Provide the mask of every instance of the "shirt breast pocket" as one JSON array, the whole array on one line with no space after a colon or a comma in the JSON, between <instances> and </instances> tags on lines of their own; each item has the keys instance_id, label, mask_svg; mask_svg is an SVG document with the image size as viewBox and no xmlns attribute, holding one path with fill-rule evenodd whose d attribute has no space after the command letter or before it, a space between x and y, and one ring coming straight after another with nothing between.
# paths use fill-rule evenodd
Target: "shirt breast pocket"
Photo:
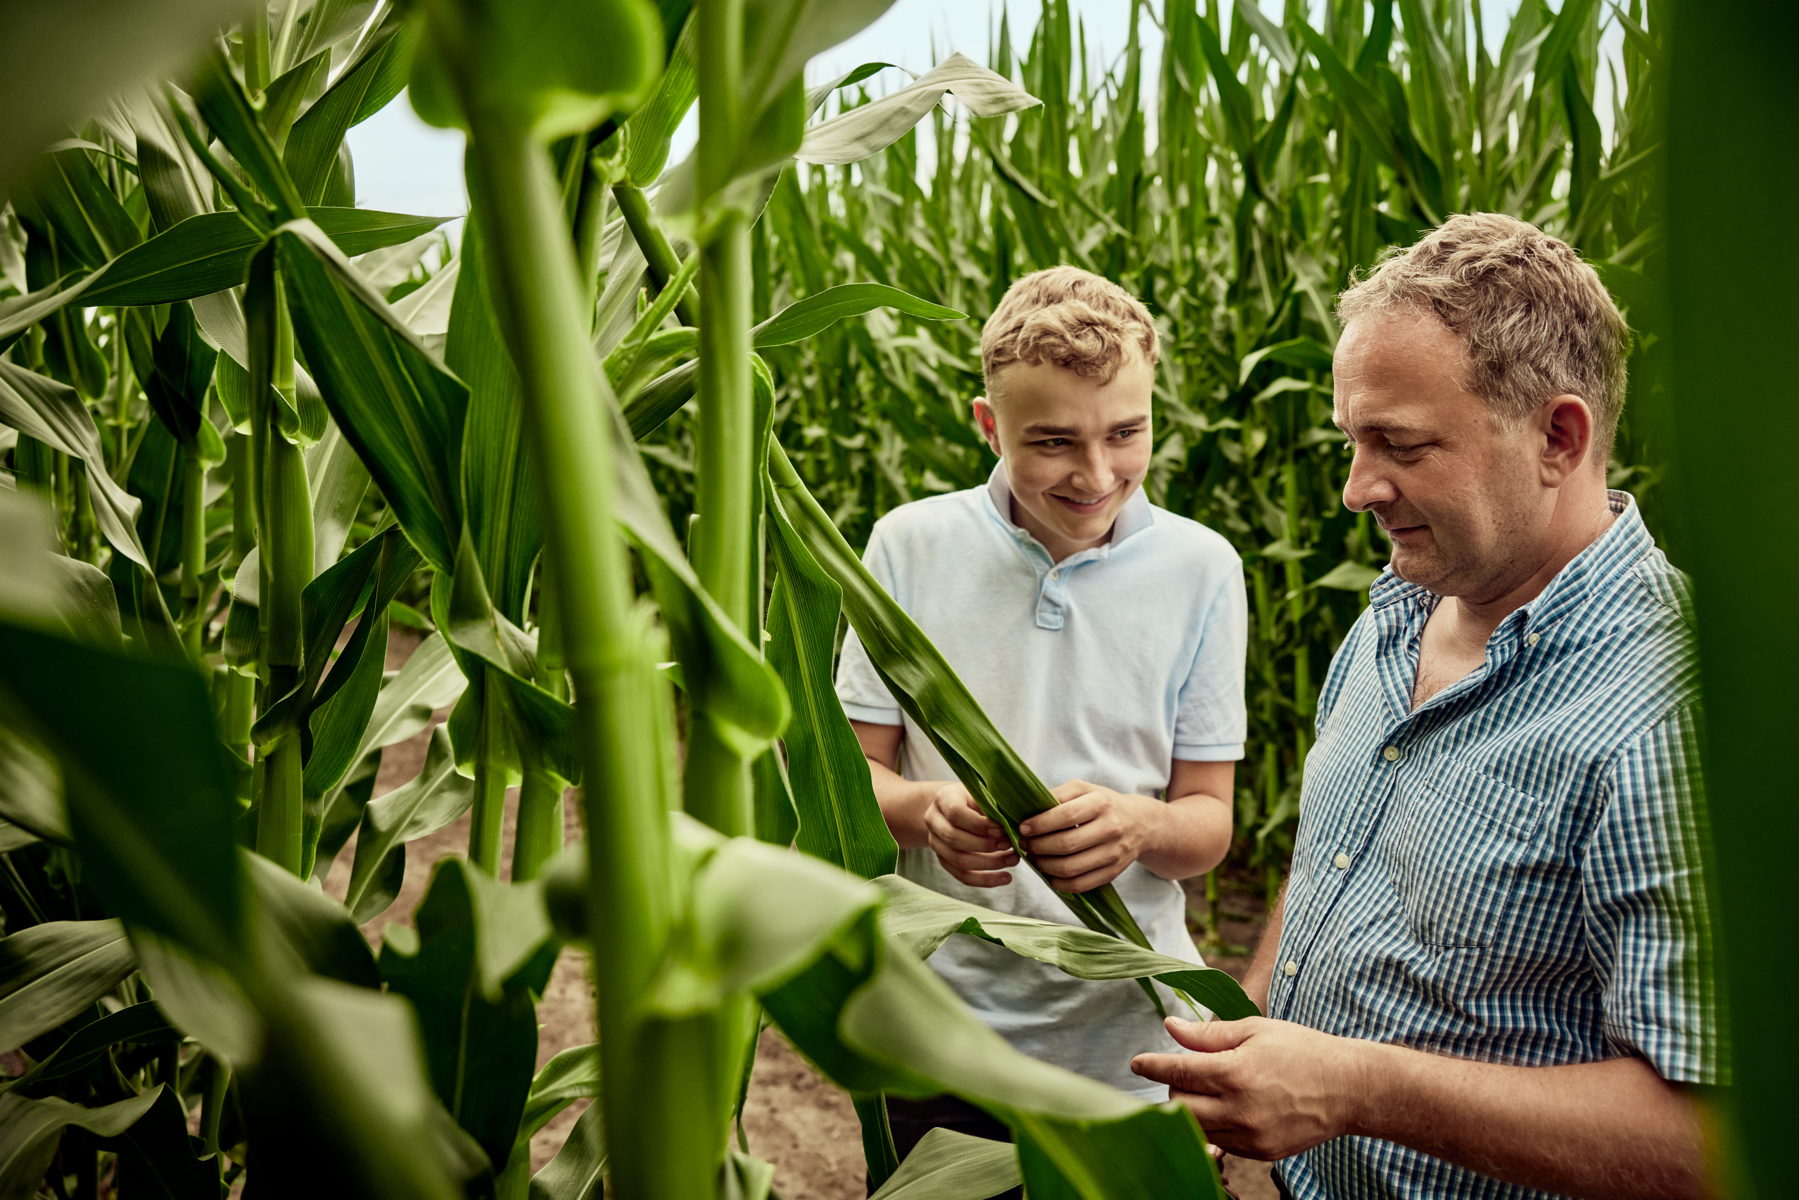
<instances>
[{"instance_id":1,"label":"shirt breast pocket","mask_svg":"<svg viewBox=\"0 0 1799 1200\"><path fill-rule=\"evenodd\" d=\"M1500 779L1469 767L1446 767L1426 778L1400 784L1400 811L1394 841L1395 880L1408 928L1422 945L1478 949L1491 945L1499 931L1517 914L1522 880L1542 851L1535 843L1546 802Z\"/></svg>"}]
</instances>

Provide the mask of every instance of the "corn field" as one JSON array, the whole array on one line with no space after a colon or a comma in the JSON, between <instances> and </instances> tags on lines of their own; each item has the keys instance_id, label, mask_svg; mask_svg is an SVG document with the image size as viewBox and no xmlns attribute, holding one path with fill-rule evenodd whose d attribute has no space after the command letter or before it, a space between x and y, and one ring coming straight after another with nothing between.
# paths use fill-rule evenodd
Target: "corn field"
<instances>
[{"instance_id":1,"label":"corn field","mask_svg":"<svg viewBox=\"0 0 1799 1200\"><path fill-rule=\"evenodd\" d=\"M981 483L994 462L970 423L981 322L1014 278L1060 261L1089 266L1145 298L1162 331L1151 498L1224 532L1244 555L1253 611L1250 760L1239 775L1237 855L1274 891L1285 868L1317 687L1384 556L1370 526L1338 503L1348 457L1329 423L1332 298L1351 272L1454 211L1500 209L1543 224L1595 261L1638 327L1632 405L1611 474L1669 526L1657 37L1642 4L1523 3L1498 49L1483 41L1479 0L1329 0L1318 10L1133 3L1133 24L1161 28L1158 60L1131 44L1099 73L1064 0L1048 0L1033 32L999 24L985 67L958 53L922 77L866 91L879 63L807 88L806 63L876 20L891 0L275 0L262 6L182 0L107 21L25 5L8 22L61 21L59 49L0 85L17 126L0 145L0 819L0 1043L21 1071L0 1084L0 1195L455 1197L769 1197L773 1171L736 1134L758 1033L770 1023L854 1102L881 1197L1223 1195L1200 1128L1180 1105L1153 1105L1013 1052L921 964L946 938L974 933L1079 976L1160 980L1226 1019L1256 1011L1225 973L1154 954L1110 887L1069 898L1069 925L999 917L899 880L866 765L830 683L842 626L854 627L903 706L1007 833L1054 801L857 555L876 516L913 498ZM452 253L432 217L358 210L347 131L395 101L468 135L469 222ZM592 954L596 1036L536 1070L536 1004L565 945ZM959 1094L1008 1124L1015 1147L938 1131L900 1164L880 1097ZM371 949L360 929L399 895L408 844L468 815L468 854L438 864L420 907ZM449 707L417 778L373 797L381 755ZM529 1139L572 1101L595 1098L552 1163L532 1175ZM428 635L402 671L383 670L396 624ZM697 106L698 146L671 163L671 138ZM317 886L340 857L351 861L342 903ZM519 789L513 854L501 861L508 789ZM584 840L563 846L564 805L579 804ZM1593 108L1602 74L1615 101L1603 126ZM1600 55L1601 28L1624 33L1616 60Z\"/></svg>"}]
</instances>

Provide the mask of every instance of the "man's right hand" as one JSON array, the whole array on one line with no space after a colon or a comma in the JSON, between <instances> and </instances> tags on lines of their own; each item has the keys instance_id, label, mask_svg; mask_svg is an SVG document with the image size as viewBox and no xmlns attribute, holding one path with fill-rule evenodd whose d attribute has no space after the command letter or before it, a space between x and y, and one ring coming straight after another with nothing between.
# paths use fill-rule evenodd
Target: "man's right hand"
<instances>
[{"instance_id":1,"label":"man's right hand","mask_svg":"<svg viewBox=\"0 0 1799 1200\"><path fill-rule=\"evenodd\" d=\"M924 819L929 846L937 855L945 870L965 885L984 888L1003 886L1012 880L1005 868L1017 865L1019 859L1006 840L1000 827L982 813L964 785L950 782L939 788L932 797Z\"/></svg>"}]
</instances>

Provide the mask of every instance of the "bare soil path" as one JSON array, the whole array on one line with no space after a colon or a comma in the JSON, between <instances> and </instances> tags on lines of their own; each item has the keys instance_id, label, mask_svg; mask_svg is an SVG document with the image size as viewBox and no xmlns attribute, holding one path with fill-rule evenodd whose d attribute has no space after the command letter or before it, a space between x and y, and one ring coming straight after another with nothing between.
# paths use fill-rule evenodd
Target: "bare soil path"
<instances>
[{"instance_id":1,"label":"bare soil path","mask_svg":"<svg viewBox=\"0 0 1799 1200\"><path fill-rule=\"evenodd\" d=\"M866 1195L860 1128L847 1095L823 1078L772 1028L762 1035L744 1114L744 1130L751 1153L775 1164L775 1187L785 1200L859 1200ZM560 1051L593 1041L594 1006L586 955L570 949L561 955L538 1009L540 1066ZM372 944L379 944L381 931L390 921L410 925L437 861L466 853L470 819L466 816L438 833L408 844L405 882L392 906L363 927ZM414 738L385 750L373 795L380 796L412 778L423 765L431 731L427 728ZM1225 942L1253 948L1262 928L1259 896L1227 890L1220 932ZM1278 1200L1266 1165L1231 1158L1226 1170L1241 1200ZM574 1103L532 1140L534 1171L553 1158L587 1101ZM355 843L353 838L334 862L325 880L325 890L340 900L346 892ZM408 631L396 631L389 645L387 669L399 669L420 641ZM509 865L515 833L516 788L509 794L501 863ZM572 843L584 837L572 795L565 811L565 840ZM1211 963L1240 977L1248 958L1212 957ZM447 708L434 715L433 726L448 717Z\"/></svg>"}]
</instances>

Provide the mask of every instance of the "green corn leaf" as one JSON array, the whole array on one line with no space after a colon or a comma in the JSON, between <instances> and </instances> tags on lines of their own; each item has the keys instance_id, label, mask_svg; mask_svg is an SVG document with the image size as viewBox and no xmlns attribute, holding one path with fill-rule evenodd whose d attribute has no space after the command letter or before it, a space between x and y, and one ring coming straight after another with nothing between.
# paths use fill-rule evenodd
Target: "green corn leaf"
<instances>
[{"instance_id":1,"label":"green corn leaf","mask_svg":"<svg viewBox=\"0 0 1799 1200\"><path fill-rule=\"evenodd\" d=\"M452 572L462 518L459 486L462 434L468 399L467 388L440 366L379 297L368 292L357 271L314 225L301 221L284 227L276 235L285 282L291 298L296 336L334 418L427 562L439 572Z\"/></svg>"},{"instance_id":2,"label":"green corn leaf","mask_svg":"<svg viewBox=\"0 0 1799 1200\"><path fill-rule=\"evenodd\" d=\"M497 1180L496 1200L526 1200L532 1193L530 1141L538 1131L576 1099L600 1096L600 1062L597 1043L562 1050L540 1069L532 1081L514 1145L506 1167ZM574 1147L562 1170L567 1170L588 1136L578 1122L591 1119L584 1113L565 1141L564 1148ZM586 1112L600 1114L602 1107L593 1104ZM581 1200L591 1194L585 1191L578 1193ZM598 1114L590 1120L598 1122Z\"/></svg>"},{"instance_id":3,"label":"green corn leaf","mask_svg":"<svg viewBox=\"0 0 1799 1200\"><path fill-rule=\"evenodd\" d=\"M304 219L307 207L254 108L221 51L216 51L204 61L197 78L194 100L215 137L221 142L274 209L278 222Z\"/></svg>"},{"instance_id":4,"label":"green corn leaf","mask_svg":"<svg viewBox=\"0 0 1799 1200\"><path fill-rule=\"evenodd\" d=\"M624 125L627 144L625 172L630 183L641 189L656 183L666 166L672 138L697 98L696 53L697 23L690 17L684 24L654 93L648 102L634 112Z\"/></svg>"},{"instance_id":5,"label":"green corn leaf","mask_svg":"<svg viewBox=\"0 0 1799 1200\"><path fill-rule=\"evenodd\" d=\"M121 922L110 920L54 921L28 927L0 940L0 1040L11 1046L23 1045L82 1013L115 988L135 967L135 958Z\"/></svg>"},{"instance_id":6,"label":"green corn leaf","mask_svg":"<svg viewBox=\"0 0 1799 1200\"><path fill-rule=\"evenodd\" d=\"M538 1033L530 994L546 984L554 953L537 954L522 975L509 982L497 999L488 998L481 984L480 961L495 930L480 921L475 896L478 872L458 859L441 862L416 916L419 943L415 953L401 954L391 942L382 950L381 967L391 993L407 997L418 1014L432 1082L440 1100L456 1120L481 1145L496 1168L503 1170L510 1155L532 1083Z\"/></svg>"},{"instance_id":7,"label":"green corn leaf","mask_svg":"<svg viewBox=\"0 0 1799 1200\"><path fill-rule=\"evenodd\" d=\"M837 286L794 303L752 330L753 345L759 349L791 344L811 337L840 320L884 307L927 320L966 320L966 313L923 300L899 289L876 283L858 283Z\"/></svg>"},{"instance_id":8,"label":"green corn leaf","mask_svg":"<svg viewBox=\"0 0 1799 1200\"><path fill-rule=\"evenodd\" d=\"M371 480L354 449L335 424L327 421L327 426L319 441L307 449L305 458L314 524L314 576L321 574L337 561L354 523Z\"/></svg>"},{"instance_id":9,"label":"green corn leaf","mask_svg":"<svg viewBox=\"0 0 1799 1200\"><path fill-rule=\"evenodd\" d=\"M55 761L12 732L0 729L0 818L40 839L67 845L71 840L60 775Z\"/></svg>"},{"instance_id":10,"label":"green corn leaf","mask_svg":"<svg viewBox=\"0 0 1799 1200\"><path fill-rule=\"evenodd\" d=\"M1259 348L1244 356L1240 364L1238 380L1239 386L1246 384L1255 367L1265 360L1302 368L1327 371L1332 367L1333 359L1331 351L1310 337L1299 337Z\"/></svg>"},{"instance_id":11,"label":"green corn leaf","mask_svg":"<svg viewBox=\"0 0 1799 1200\"><path fill-rule=\"evenodd\" d=\"M808 129L794 157L803 162L837 166L857 162L879 152L906 134L948 94L952 94L978 118L988 118L1028 109L1042 102L1008 80L959 53L955 53L911 84L883 98L854 108Z\"/></svg>"},{"instance_id":12,"label":"green corn leaf","mask_svg":"<svg viewBox=\"0 0 1799 1200\"><path fill-rule=\"evenodd\" d=\"M1201 1195L1222 1196L1192 1115L1175 1105L1149 1106L1105 1085L1026 1057L979 1021L942 982L899 943L882 937L876 922L881 893L871 885L805 856L795 856L749 838L726 840L677 816L682 839L698 860L681 954L657 986L656 1008L670 1014L746 986L755 991L788 1038L821 1070L852 1091L928 1096L951 1090L997 1116L1045 1152L1039 1163L1026 1163L1025 1179L1034 1194L1057 1186L1094 1200L1159 1194L1175 1178Z\"/></svg>"},{"instance_id":13,"label":"green corn leaf","mask_svg":"<svg viewBox=\"0 0 1799 1200\"><path fill-rule=\"evenodd\" d=\"M8 362L0 361L0 421L88 465L85 474L96 520L101 532L117 552L147 569L150 561L138 536L136 525L143 503L123 490L108 473L99 434L90 411L72 388Z\"/></svg>"},{"instance_id":14,"label":"green corn leaf","mask_svg":"<svg viewBox=\"0 0 1799 1200\"><path fill-rule=\"evenodd\" d=\"M62 149L45 156L16 203L31 205L56 231L59 251L70 255L80 264L93 271L141 242L139 230L99 173L84 148Z\"/></svg>"},{"instance_id":15,"label":"green corn leaf","mask_svg":"<svg viewBox=\"0 0 1799 1200\"><path fill-rule=\"evenodd\" d=\"M769 659L783 679L795 711L784 738L800 825L797 838L798 848L867 879L894 871L898 849L875 800L867 761L836 697L832 677L836 633L841 605L841 588L822 571L793 534L780 507L771 501L766 510L777 529L769 544L778 570L768 609Z\"/></svg>"},{"instance_id":16,"label":"green corn leaf","mask_svg":"<svg viewBox=\"0 0 1799 1200\"><path fill-rule=\"evenodd\" d=\"M29 1099L13 1091L0 1096L0 1196L31 1196L53 1161L62 1131L73 1126L100 1137L116 1136L135 1124L158 1100L164 1088L160 1083L135 1096L93 1109L57 1098Z\"/></svg>"},{"instance_id":17,"label":"green corn leaf","mask_svg":"<svg viewBox=\"0 0 1799 1200\"><path fill-rule=\"evenodd\" d=\"M941 895L894 874L874 880L889 899L882 913L882 931L902 942L920 959L927 959L951 935L961 933L983 938L1018 954L1050 965L1078 978L1094 980L1155 979L1199 1002L1220 1019L1233 1020L1261 1014L1233 978L1222 971L1139 948L1092 931L1056 923L1003 914Z\"/></svg>"},{"instance_id":18,"label":"green corn leaf","mask_svg":"<svg viewBox=\"0 0 1799 1200\"><path fill-rule=\"evenodd\" d=\"M483 261L485 234L478 215L466 225L444 353L446 363L468 387L470 396L463 441L462 484L468 534L492 601L499 612L516 625L524 624L527 587L544 538L540 514L541 491L532 450L525 442L521 385L494 318Z\"/></svg>"},{"instance_id":19,"label":"green corn leaf","mask_svg":"<svg viewBox=\"0 0 1799 1200\"><path fill-rule=\"evenodd\" d=\"M600 1190L609 1162L603 1121L604 1113L600 1104L594 1103L578 1118L563 1146L546 1166L529 1181L529 1200L587 1200Z\"/></svg>"},{"instance_id":20,"label":"green corn leaf","mask_svg":"<svg viewBox=\"0 0 1799 1200\"><path fill-rule=\"evenodd\" d=\"M891 1177L875 1192L871 1200L986 1200L1016 1186L1021 1182L1015 1146L965 1134L941 1127L929 1130Z\"/></svg>"},{"instance_id":21,"label":"green corn leaf","mask_svg":"<svg viewBox=\"0 0 1799 1200\"><path fill-rule=\"evenodd\" d=\"M370 801L363 813L345 903L360 923L371 920L387 908L398 894L404 876L405 860L404 843L434 832L454 822L473 805L473 781L455 770L455 757L446 727L434 729L424 765L417 777L393 791Z\"/></svg>"},{"instance_id":22,"label":"green corn leaf","mask_svg":"<svg viewBox=\"0 0 1799 1200\"><path fill-rule=\"evenodd\" d=\"M419 644L395 678L383 687L364 733L357 757L410 738L426 727L435 709L452 704L466 687L466 679L459 670L441 633L434 632Z\"/></svg>"},{"instance_id":23,"label":"green corn leaf","mask_svg":"<svg viewBox=\"0 0 1799 1200\"><path fill-rule=\"evenodd\" d=\"M58 756L65 772L71 824L87 868L87 880L109 909L127 920L190 945L216 962L239 963L245 954L245 915L236 842L237 805L214 729L209 695L202 679L189 668L139 661L0 623L0 709L13 727L29 729Z\"/></svg>"},{"instance_id":24,"label":"green corn leaf","mask_svg":"<svg viewBox=\"0 0 1799 1200\"><path fill-rule=\"evenodd\" d=\"M187 1107L170 1088L159 1086L159 1093L147 1112L105 1144L118 1154L116 1176L120 1192L174 1196L209 1197L219 1190L220 1163L198 1158L195 1145L189 1137Z\"/></svg>"},{"instance_id":25,"label":"green corn leaf","mask_svg":"<svg viewBox=\"0 0 1799 1200\"><path fill-rule=\"evenodd\" d=\"M773 485L771 511L781 510L773 522L783 537L791 536L842 589L844 613L867 647L871 659L896 699L936 746L987 815L1001 825L1022 861L1029 862L1016 826L1057 803L1048 790L997 731L967 689L924 634L871 575L799 479L781 448L771 443L770 476ZM1148 948L1147 938L1110 884L1086 893L1055 892L1085 925Z\"/></svg>"},{"instance_id":26,"label":"green corn leaf","mask_svg":"<svg viewBox=\"0 0 1799 1200\"><path fill-rule=\"evenodd\" d=\"M322 96L294 123L283 150L283 162L301 199L309 205L322 204L346 131L382 108L404 88L405 67L413 39L413 26L391 14L374 36L358 49L356 61L346 65Z\"/></svg>"},{"instance_id":27,"label":"green corn leaf","mask_svg":"<svg viewBox=\"0 0 1799 1200\"><path fill-rule=\"evenodd\" d=\"M150 1044L178 1040L183 1035L153 1002L146 1001L109 1014L83 1027L23 1075L10 1083L9 1089L24 1089L37 1082L67 1077L100 1058L111 1046L128 1043Z\"/></svg>"}]
</instances>

